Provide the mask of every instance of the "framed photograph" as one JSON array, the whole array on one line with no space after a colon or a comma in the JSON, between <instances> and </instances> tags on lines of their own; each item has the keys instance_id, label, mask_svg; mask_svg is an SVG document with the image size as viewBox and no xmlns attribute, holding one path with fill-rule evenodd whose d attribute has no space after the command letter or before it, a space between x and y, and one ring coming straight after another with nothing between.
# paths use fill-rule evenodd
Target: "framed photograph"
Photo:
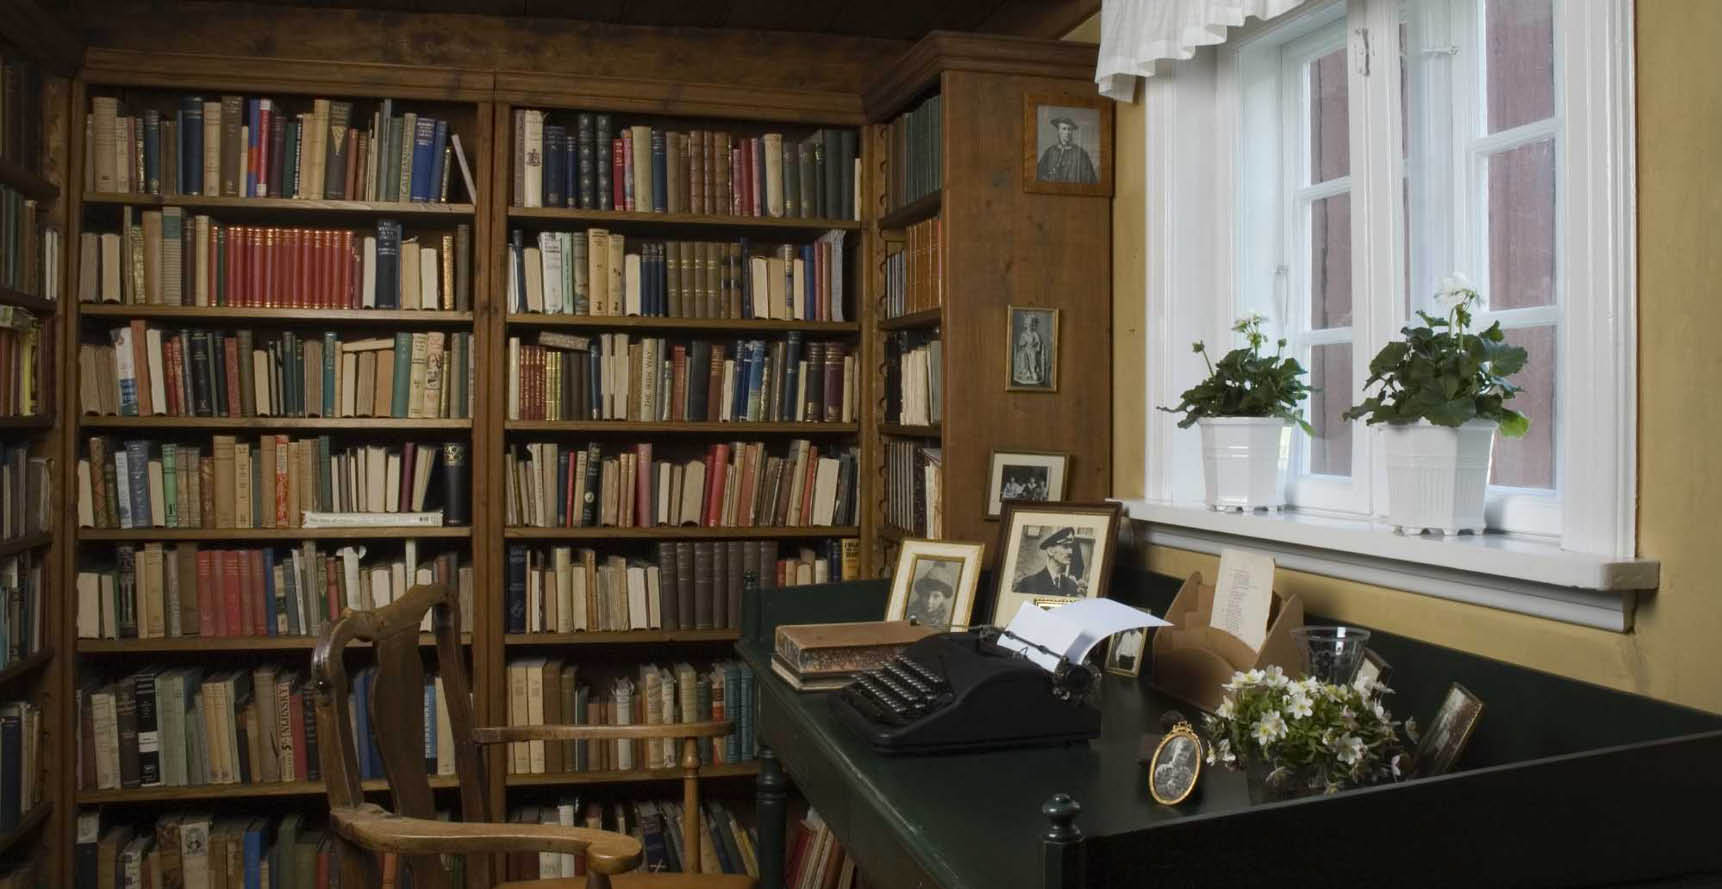
<instances>
[{"instance_id":1,"label":"framed photograph","mask_svg":"<svg viewBox=\"0 0 1722 889\"><path fill-rule=\"evenodd\" d=\"M1052 393L1057 391L1059 309L1027 306L1007 306L1007 391Z\"/></svg>"},{"instance_id":2,"label":"framed photograph","mask_svg":"<svg viewBox=\"0 0 1722 889\"><path fill-rule=\"evenodd\" d=\"M1032 451L1002 451L994 450L991 456L986 517L992 520L1001 514L1003 501L1012 500L1028 502L1050 502L1063 500L1070 457L1069 453Z\"/></svg>"},{"instance_id":3,"label":"framed photograph","mask_svg":"<svg viewBox=\"0 0 1722 889\"><path fill-rule=\"evenodd\" d=\"M1194 790L1201 771L1203 755L1200 738L1187 723L1180 723L1163 737L1154 751L1149 763L1149 792L1155 801L1163 805L1175 805L1184 801Z\"/></svg>"},{"instance_id":4,"label":"framed photograph","mask_svg":"<svg viewBox=\"0 0 1722 889\"><path fill-rule=\"evenodd\" d=\"M1031 504L1013 501L1003 504L998 564L995 571L999 586L992 621L999 626L1006 626L1024 603L1050 609L1080 599L1104 595L1109 588L1116 537L1122 509L1119 503L1076 504L1066 503Z\"/></svg>"},{"instance_id":5,"label":"framed photograph","mask_svg":"<svg viewBox=\"0 0 1722 889\"><path fill-rule=\"evenodd\" d=\"M1146 651L1147 635L1146 630L1137 629L1124 631L1109 637L1104 666L1107 673L1132 678L1138 678Z\"/></svg>"},{"instance_id":6,"label":"framed photograph","mask_svg":"<svg viewBox=\"0 0 1722 889\"><path fill-rule=\"evenodd\" d=\"M985 543L908 539L900 545L886 617L890 621L911 620L921 625L935 627L942 631L967 628L971 617L978 580L985 553Z\"/></svg>"},{"instance_id":7,"label":"framed photograph","mask_svg":"<svg viewBox=\"0 0 1722 889\"><path fill-rule=\"evenodd\" d=\"M1024 138L1023 187L1026 192L1109 197L1113 194L1113 111L1110 101L1099 97L1074 94L1029 94L1024 96Z\"/></svg>"},{"instance_id":8,"label":"framed photograph","mask_svg":"<svg viewBox=\"0 0 1722 889\"><path fill-rule=\"evenodd\" d=\"M1365 648L1362 658L1352 682L1353 686L1367 694L1375 683L1385 685L1391 670L1390 665L1372 649Z\"/></svg>"},{"instance_id":9,"label":"framed photograph","mask_svg":"<svg viewBox=\"0 0 1722 889\"><path fill-rule=\"evenodd\" d=\"M1419 776L1433 776L1449 772L1464 750L1484 709L1482 700L1459 683L1452 683L1441 705L1420 739L1417 754L1417 768Z\"/></svg>"}]
</instances>

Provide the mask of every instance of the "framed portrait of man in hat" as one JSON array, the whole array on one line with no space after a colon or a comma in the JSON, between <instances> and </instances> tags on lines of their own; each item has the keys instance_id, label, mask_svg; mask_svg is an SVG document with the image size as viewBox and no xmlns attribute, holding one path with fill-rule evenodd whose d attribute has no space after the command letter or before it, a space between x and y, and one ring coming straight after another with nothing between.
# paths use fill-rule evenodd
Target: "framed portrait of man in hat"
<instances>
[{"instance_id":1,"label":"framed portrait of man in hat","mask_svg":"<svg viewBox=\"0 0 1722 889\"><path fill-rule=\"evenodd\" d=\"M1024 190L1031 192L1111 196L1113 189L1112 162L1113 127L1110 100L1078 95L1028 94L1024 98Z\"/></svg>"},{"instance_id":2,"label":"framed portrait of man in hat","mask_svg":"<svg viewBox=\"0 0 1722 889\"><path fill-rule=\"evenodd\" d=\"M1005 626L1025 603L1050 609L1079 599L1107 595L1121 507L1115 503L1085 504L1055 503L1038 504L1007 500L1001 519L1000 561L995 572L999 583L992 623Z\"/></svg>"},{"instance_id":3,"label":"framed portrait of man in hat","mask_svg":"<svg viewBox=\"0 0 1722 889\"><path fill-rule=\"evenodd\" d=\"M908 539L901 543L885 620L908 620L944 631L968 628L985 551L985 543Z\"/></svg>"}]
</instances>

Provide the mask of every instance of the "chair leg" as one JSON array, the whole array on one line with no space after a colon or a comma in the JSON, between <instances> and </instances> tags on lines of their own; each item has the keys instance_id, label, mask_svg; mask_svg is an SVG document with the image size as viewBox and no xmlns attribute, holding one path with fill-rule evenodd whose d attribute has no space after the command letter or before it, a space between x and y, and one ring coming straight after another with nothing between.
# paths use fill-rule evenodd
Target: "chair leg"
<instances>
[{"instance_id":1,"label":"chair leg","mask_svg":"<svg viewBox=\"0 0 1722 889\"><path fill-rule=\"evenodd\" d=\"M698 774L700 759L697 740L687 737L683 742L681 765L685 773L684 786L683 818L685 859L683 869L684 873L695 874L701 872L700 863L701 812L699 803Z\"/></svg>"},{"instance_id":2,"label":"chair leg","mask_svg":"<svg viewBox=\"0 0 1722 889\"><path fill-rule=\"evenodd\" d=\"M611 882L607 874L600 873L595 870L588 868L587 889L611 889Z\"/></svg>"}]
</instances>

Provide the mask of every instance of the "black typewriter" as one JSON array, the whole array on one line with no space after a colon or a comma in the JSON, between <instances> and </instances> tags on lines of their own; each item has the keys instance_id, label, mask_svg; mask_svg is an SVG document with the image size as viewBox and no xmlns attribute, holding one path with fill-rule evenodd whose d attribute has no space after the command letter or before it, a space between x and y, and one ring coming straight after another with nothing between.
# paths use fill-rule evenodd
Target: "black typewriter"
<instances>
[{"instance_id":1,"label":"black typewriter","mask_svg":"<svg viewBox=\"0 0 1722 889\"><path fill-rule=\"evenodd\" d=\"M1053 674L996 644L997 630L979 629L928 637L910 645L892 661L855 679L833 696L833 706L841 721L882 753L965 751L1078 742L1099 736L1100 712L1087 701L1087 692L1094 680L1091 668L1066 665Z\"/></svg>"}]
</instances>

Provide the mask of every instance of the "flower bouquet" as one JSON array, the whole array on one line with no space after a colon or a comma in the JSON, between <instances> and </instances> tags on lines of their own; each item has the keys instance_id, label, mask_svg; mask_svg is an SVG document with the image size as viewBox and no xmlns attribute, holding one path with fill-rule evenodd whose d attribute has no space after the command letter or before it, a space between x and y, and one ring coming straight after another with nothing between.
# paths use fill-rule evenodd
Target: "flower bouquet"
<instances>
[{"instance_id":1,"label":"flower bouquet","mask_svg":"<svg viewBox=\"0 0 1722 889\"><path fill-rule=\"evenodd\" d=\"M1380 703L1380 696L1392 691L1376 682L1366 692L1350 685L1325 684L1314 679L1293 680L1278 666L1237 673L1222 687L1228 692L1217 711L1205 720L1210 739L1207 763L1245 769L1251 780L1251 794L1254 801L1323 793L1398 779L1409 762L1400 733L1401 727ZM1408 738L1415 739L1415 725L1408 719L1402 726Z\"/></svg>"}]
</instances>

